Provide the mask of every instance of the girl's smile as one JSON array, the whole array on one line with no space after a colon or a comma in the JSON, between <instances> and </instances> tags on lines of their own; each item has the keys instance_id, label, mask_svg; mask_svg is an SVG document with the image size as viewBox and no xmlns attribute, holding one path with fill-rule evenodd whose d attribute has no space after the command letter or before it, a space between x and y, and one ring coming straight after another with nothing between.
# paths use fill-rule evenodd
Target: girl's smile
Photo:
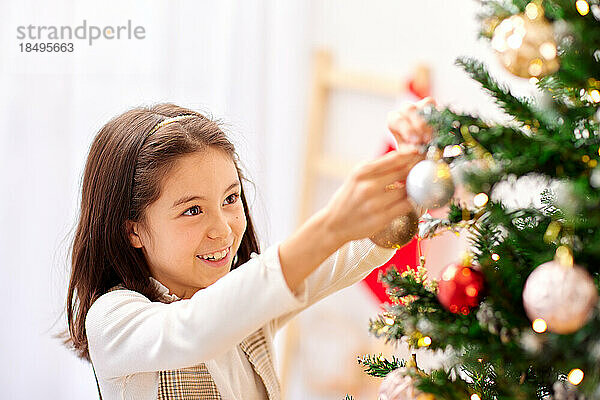
<instances>
[{"instance_id":1,"label":"girl's smile","mask_svg":"<svg viewBox=\"0 0 600 400\"><path fill-rule=\"evenodd\" d=\"M213 252L203 255L197 255L196 257L208 265L212 267L221 267L229 263L231 259L231 246L229 246L225 249L220 251Z\"/></svg>"}]
</instances>

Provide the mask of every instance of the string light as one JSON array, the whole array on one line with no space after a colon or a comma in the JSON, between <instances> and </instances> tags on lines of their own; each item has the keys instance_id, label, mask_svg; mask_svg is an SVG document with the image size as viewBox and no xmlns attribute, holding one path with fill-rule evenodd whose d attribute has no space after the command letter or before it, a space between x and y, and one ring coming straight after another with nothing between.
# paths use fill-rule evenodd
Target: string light
<instances>
[{"instance_id":1,"label":"string light","mask_svg":"<svg viewBox=\"0 0 600 400\"><path fill-rule=\"evenodd\" d=\"M589 11L589 5L586 0L578 0L576 3L576 7L579 13L583 16L587 15Z\"/></svg>"},{"instance_id":2,"label":"string light","mask_svg":"<svg viewBox=\"0 0 600 400\"><path fill-rule=\"evenodd\" d=\"M538 333L542 333L546 331L547 329L547 325L544 319L540 318L536 318L532 323L532 327L534 331Z\"/></svg>"},{"instance_id":3,"label":"string light","mask_svg":"<svg viewBox=\"0 0 600 400\"><path fill-rule=\"evenodd\" d=\"M394 319L390 318L391 317L387 317L384 319L386 324L391 326L392 325L394 324Z\"/></svg>"},{"instance_id":4,"label":"string light","mask_svg":"<svg viewBox=\"0 0 600 400\"><path fill-rule=\"evenodd\" d=\"M596 89L594 89L590 91L589 94L592 100L596 103L600 102L600 91Z\"/></svg>"},{"instance_id":5,"label":"string light","mask_svg":"<svg viewBox=\"0 0 600 400\"><path fill-rule=\"evenodd\" d=\"M470 400L481 400L480 396L479 396L476 394L472 394L470 398Z\"/></svg>"},{"instance_id":6,"label":"string light","mask_svg":"<svg viewBox=\"0 0 600 400\"><path fill-rule=\"evenodd\" d=\"M537 58L533 60L532 60L528 68L528 71L531 76L538 76L542 73L543 69L543 62L541 59Z\"/></svg>"},{"instance_id":7,"label":"string light","mask_svg":"<svg viewBox=\"0 0 600 400\"><path fill-rule=\"evenodd\" d=\"M533 2L530 2L526 7L525 12L528 18L532 20L535 20L539 15L540 17L540 11L542 11L538 5Z\"/></svg>"},{"instance_id":8,"label":"string light","mask_svg":"<svg viewBox=\"0 0 600 400\"><path fill-rule=\"evenodd\" d=\"M500 257L497 253L493 253L491 256L492 260L497 261L501 258Z\"/></svg>"},{"instance_id":9,"label":"string light","mask_svg":"<svg viewBox=\"0 0 600 400\"><path fill-rule=\"evenodd\" d=\"M546 42L541 44L539 48L540 52L540 53L545 59L550 60L554 59L556 57L557 51L556 46L551 42Z\"/></svg>"},{"instance_id":10,"label":"string light","mask_svg":"<svg viewBox=\"0 0 600 400\"><path fill-rule=\"evenodd\" d=\"M578 368L574 369L572 369L569 373L567 378L570 383L574 385L579 385L582 381L584 377L584 374L582 370Z\"/></svg>"},{"instance_id":11,"label":"string light","mask_svg":"<svg viewBox=\"0 0 600 400\"><path fill-rule=\"evenodd\" d=\"M458 145L449 145L451 146L446 146L444 149L444 157L454 157L458 156L462 154L462 150L460 146Z\"/></svg>"},{"instance_id":12,"label":"string light","mask_svg":"<svg viewBox=\"0 0 600 400\"><path fill-rule=\"evenodd\" d=\"M487 195L484 193L480 193L473 197L473 202L476 207L482 207L487 203L489 199Z\"/></svg>"},{"instance_id":13,"label":"string light","mask_svg":"<svg viewBox=\"0 0 600 400\"><path fill-rule=\"evenodd\" d=\"M420 338L417 343L419 347L427 347L432 344L432 340L429 336L425 336L425 337Z\"/></svg>"}]
</instances>

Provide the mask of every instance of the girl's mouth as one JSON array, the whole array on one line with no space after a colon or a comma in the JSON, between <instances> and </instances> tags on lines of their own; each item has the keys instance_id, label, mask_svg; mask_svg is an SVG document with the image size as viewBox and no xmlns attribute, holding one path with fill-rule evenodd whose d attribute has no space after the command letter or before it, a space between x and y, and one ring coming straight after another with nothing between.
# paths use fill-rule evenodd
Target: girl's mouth
<instances>
[{"instance_id":1,"label":"girl's mouth","mask_svg":"<svg viewBox=\"0 0 600 400\"><path fill-rule=\"evenodd\" d=\"M226 249L226 254L223 258L219 259L213 259L213 257L209 258L203 258L207 256L203 256L197 255L195 256L206 265L210 266L215 268L224 266L228 264L231 258L231 246Z\"/></svg>"}]
</instances>

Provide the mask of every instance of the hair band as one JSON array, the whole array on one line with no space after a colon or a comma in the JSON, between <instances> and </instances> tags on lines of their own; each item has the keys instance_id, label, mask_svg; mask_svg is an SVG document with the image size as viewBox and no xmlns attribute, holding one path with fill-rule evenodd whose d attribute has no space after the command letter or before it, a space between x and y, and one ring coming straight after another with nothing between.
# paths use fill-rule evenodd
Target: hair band
<instances>
[{"instance_id":1,"label":"hair band","mask_svg":"<svg viewBox=\"0 0 600 400\"><path fill-rule=\"evenodd\" d=\"M168 124L179 121L186 118L192 117L196 117L197 115L190 114L186 114L184 115L180 115L173 117L168 118L160 122L150 131L148 135L152 134L162 127Z\"/></svg>"}]
</instances>

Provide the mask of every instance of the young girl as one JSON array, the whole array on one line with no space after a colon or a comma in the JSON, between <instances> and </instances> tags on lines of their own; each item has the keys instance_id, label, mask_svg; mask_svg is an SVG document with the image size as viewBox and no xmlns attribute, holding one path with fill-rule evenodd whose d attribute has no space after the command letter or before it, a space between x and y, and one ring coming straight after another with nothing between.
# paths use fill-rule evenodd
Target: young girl
<instances>
[{"instance_id":1,"label":"young girl","mask_svg":"<svg viewBox=\"0 0 600 400\"><path fill-rule=\"evenodd\" d=\"M396 151L357 167L328 203L288 238L260 252L245 196L237 154L217 122L191 110L171 104L162 104L147 108L134 108L112 119L98 133L91 146L84 173L80 216L72 250L72 271L67 299L67 314L71 344L81 357L92 362L102 399L280 399L279 384L274 370L272 340L277 330L298 312L319 300L358 281L391 258L395 250L377 247L368 238L410 207L402 183L411 167L422 158L408 143L426 143L429 133L411 105L394 116L390 127L403 151Z\"/></svg>"}]
</instances>

